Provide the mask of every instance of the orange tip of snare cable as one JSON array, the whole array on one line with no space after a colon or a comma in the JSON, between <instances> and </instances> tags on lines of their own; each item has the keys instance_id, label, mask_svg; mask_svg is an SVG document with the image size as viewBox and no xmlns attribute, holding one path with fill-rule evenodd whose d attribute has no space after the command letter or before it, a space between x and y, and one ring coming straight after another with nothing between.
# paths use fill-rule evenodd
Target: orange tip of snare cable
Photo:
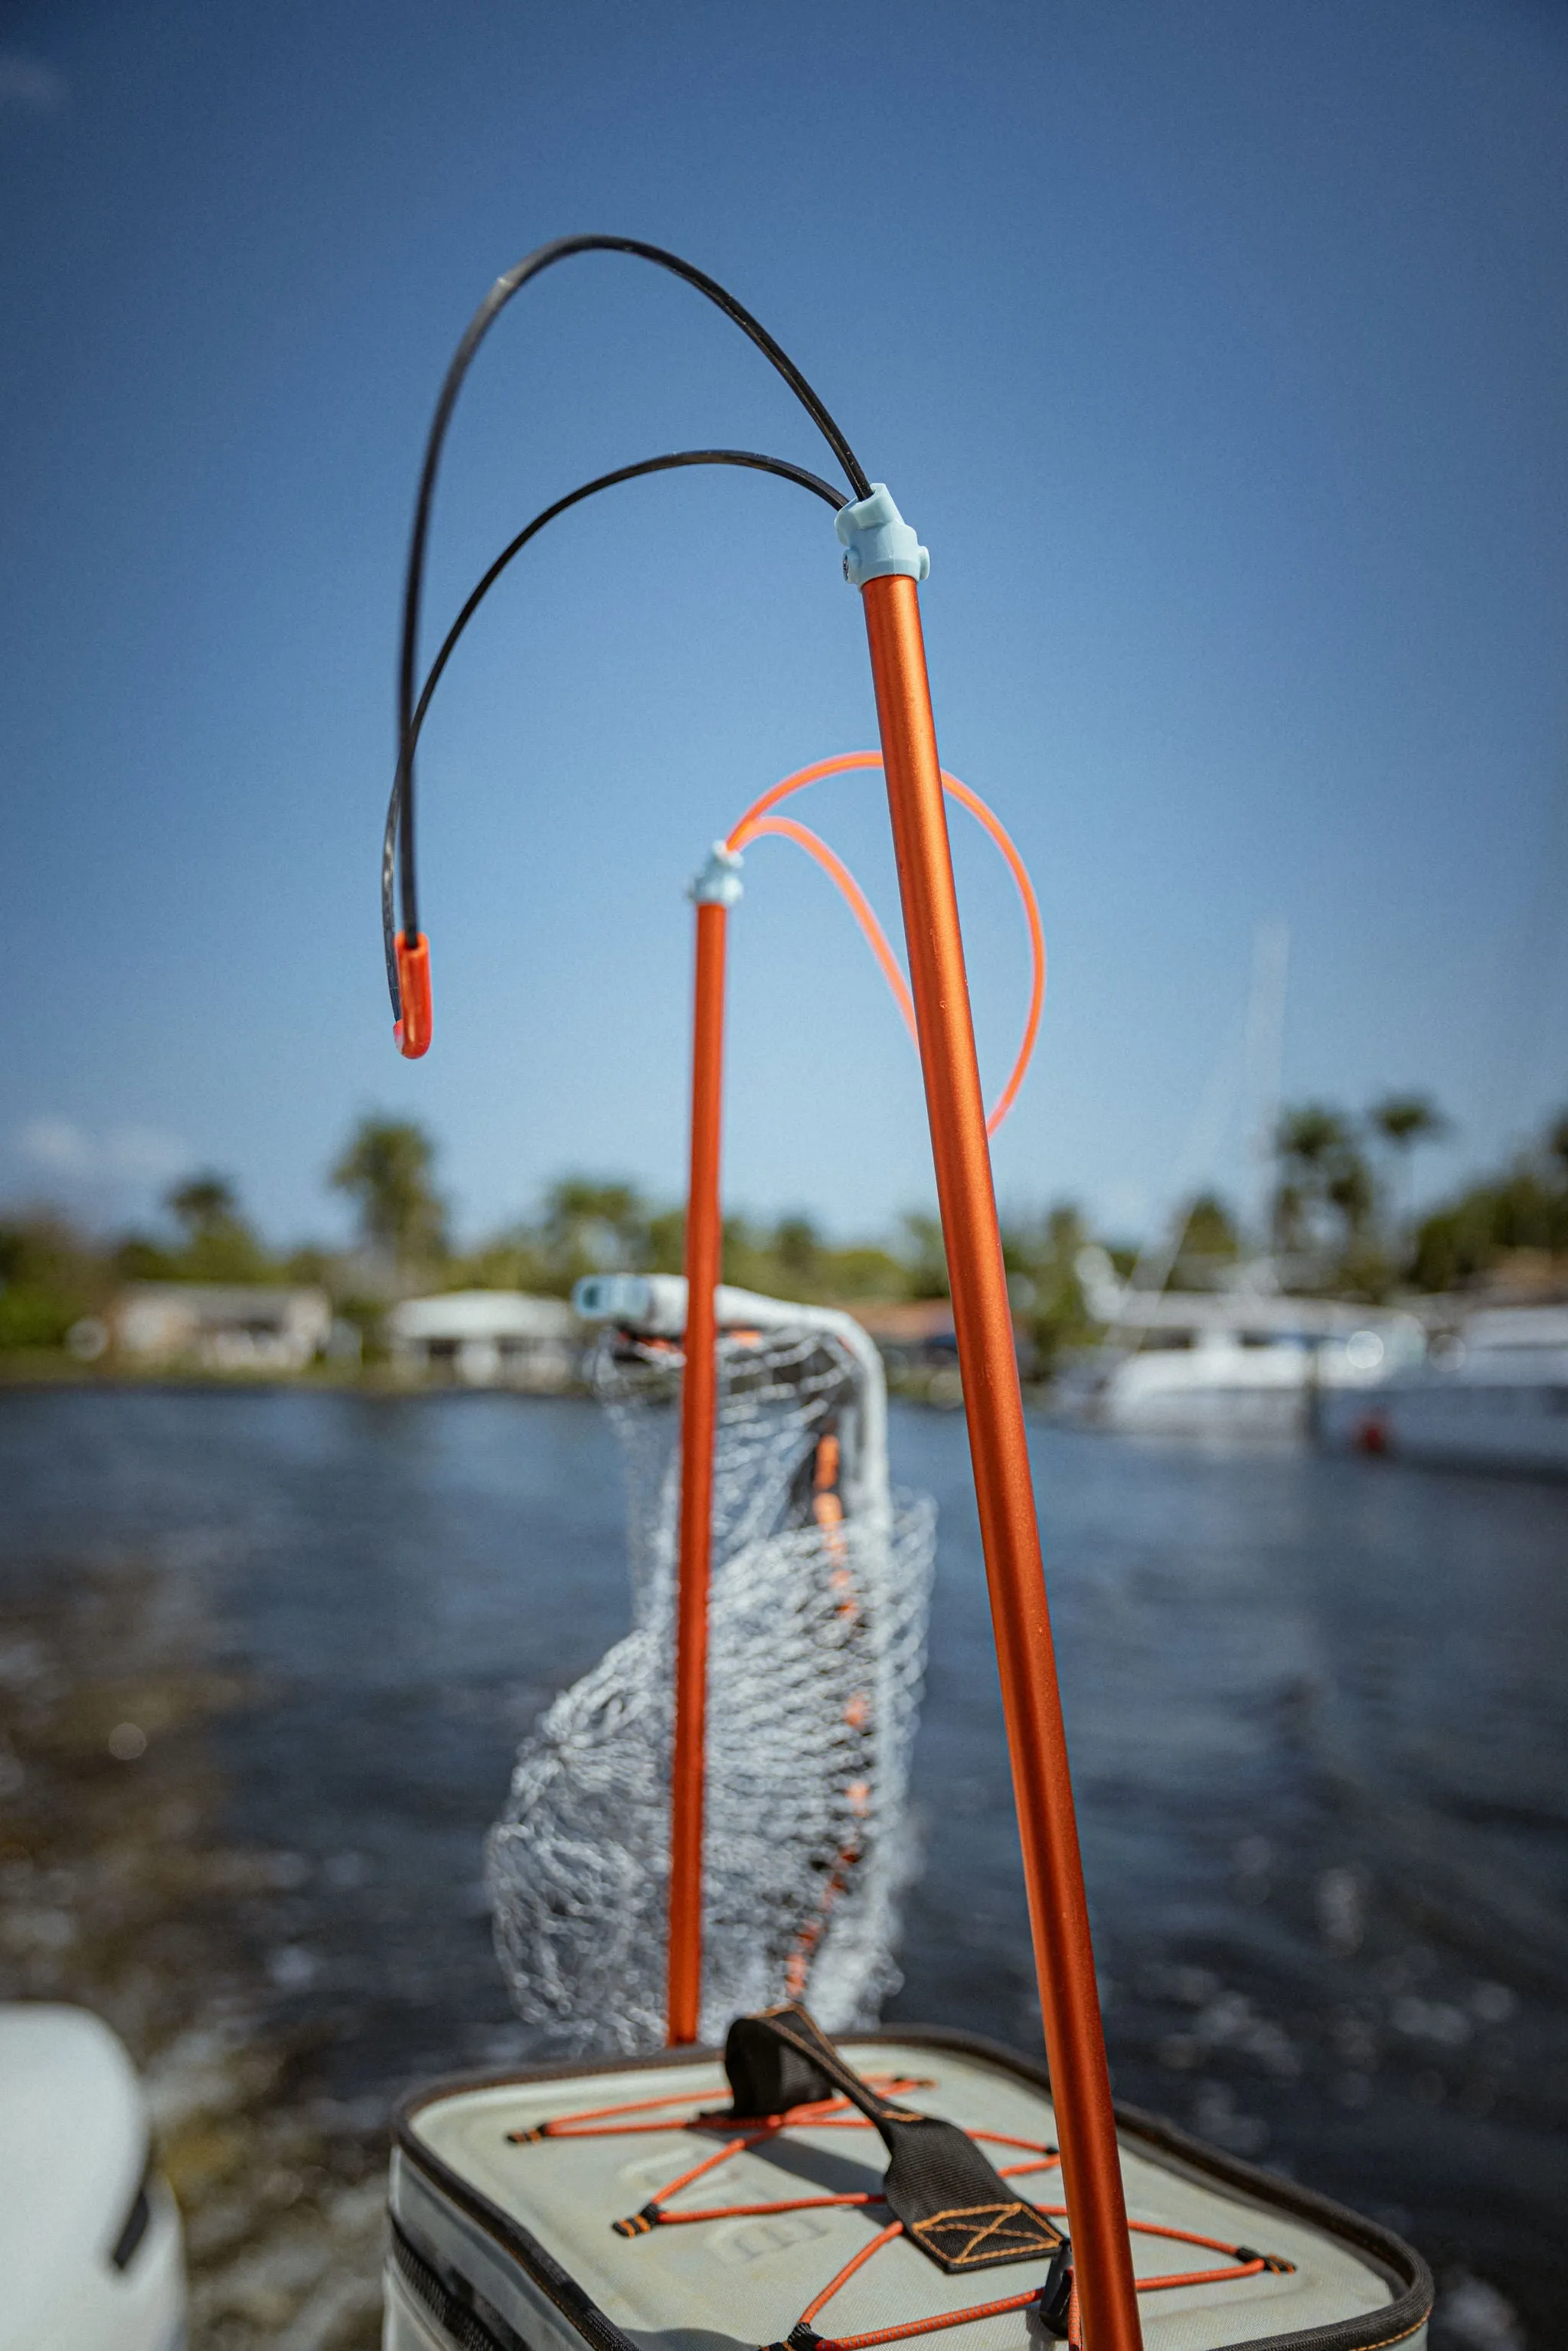
<instances>
[{"instance_id":1,"label":"orange tip of snare cable","mask_svg":"<svg viewBox=\"0 0 1568 2351\"><path fill-rule=\"evenodd\" d=\"M421 1058L430 1048L433 1031L433 1005L428 937L423 933L417 933L412 944L402 931L396 936L395 950L402 1018L394 1023L394 1038L403 1057L411 1059Z\"/></svg>"}]
</instances>

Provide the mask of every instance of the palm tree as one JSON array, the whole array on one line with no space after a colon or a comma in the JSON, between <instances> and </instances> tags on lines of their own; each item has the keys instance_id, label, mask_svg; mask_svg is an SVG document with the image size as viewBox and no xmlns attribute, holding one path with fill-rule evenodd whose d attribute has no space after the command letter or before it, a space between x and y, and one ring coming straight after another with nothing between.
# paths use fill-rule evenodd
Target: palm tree
<instances>
[{"instance_id":1,"label":"palm tree","mask_svg":"<svg viewBox=\"0 0 1568 2351\"><path fill-rule=\"evenodd\" d=\"M445 1210L430 1182L435 1146L418 1124L371 1115L361 1119L329 1179L332 1186L355 1197L365 1238L371 1249L400 1262L417 1262L443 1255L445 1248Z\"/></svg>"},{"instance_id":2,"label":"palm tree","mask_svg":"<svg viewBox=\"0 0 1568 2351\"><path fill-rule=\"evenodd\" d=\"M166 1205L192 1241L214 1229L235 1222L238 1215L237 1193L229 1180L208 1169L187 1179L168 1193Z\"/></svg>"},{"instance_id":3,"label":"palm tree","mask_svg":"<svg viewBox=\"0 0 1568 2351\"><path fill-rule=\"evenodd\" d=\"M1342 1224L1344 1249L1351 1251L1362 1240L1375 1201L1372 1175L1347 1118L1322 1103L1309 1103L1283 1112L1277 1130L1275 1144L1281 1171L1274 1199L1275 1232L1282 1245L1298 1242L1310 1233L1312 1208L1328 1212Z\"/></svg>"},{"instance_id":4,"label":"palm tree","mask_svg":"<svg viewBox=\"0 0 1568 2351\"><path fill-rule=\"evenodd\" d=\"M819 1274L822 1251L821 1239L812 1220L803 1214L782 1217L776 1226L773 1237L773 1250L783 1276L798 1288L814 1282Z\"/></svg>"},{"instance_id":5,"label":"palm tree","mask_svg":"<svg viewBox=\"0 0 1568 2351\"><path fill-rule=\"evenodd\" d=\"M1226 1203L1215 1193L1207 1190L1195 1196L1181 1216L1176 1255L1177 1265L1195 1260L1201 1271L1235 1261L1239 1253L1239 1238L1236 1223Z\"/></svg>"},{"instance_id":6,"label":"palm tree","mask_svg":"<svg viewBox=\"0 0 1568 2351\"><path fill-rule=\"evenodd\" d=\"M208 1169L187 1179L166 1195L166 1206L184 1230L185 1244L173 1268L183 1278L212 1282L252 1282L267 1279L269 1270L266 1250L241 1213L236 1188L228 1179Z\"/></svg>"},{"instance_id":7,"label":"palm tree","mask_svg":"<svg viewBox=\"0 0 1568 2351\"><path fill-rule=\"evenodd\" d=\"M1557 1116L1547 1130L1545 1139L1549 1153L1561 1163L1566 1175L1568 1172L1568 1111L1564 1111Z\"/></svg>"},{"instance_id":8,"label":"palm tree","mask_svg":"<svg viewBox=\"0 0 1568 2351\"><path fill-rule=\"evenodd\" d=\"M625 1181L573 1174L559 1179L548 1192L539 1238L546 1259L558 1274L569 1281L584 1273L642 1270L649 1252L649 1209L638 1187Z\"/></svg>"},{"instance_id":9,"label":"palm tree","mask_svg":"<svg viewBox=\"0 0 1568 2351\"><path fill-rule=\"evenodd\" d=\"M1402 1167L1401 1187L1404 1192L1404 1222L1408 1226L1414 1218L1414 1150L1420 1143L1436 1139L1449 1131L1450 1123L1430 1097L1417 1093L1391 1093L1374 1104L1367 1114L1369 1124Z\"/></svg>"},{"instance_id":10,"label":"palm tree","mask_svg":"<svg viewBox=\"0 0 1568 2351\"><path fill-rule=\"evenodd\" d=\"M1315 1180L1332 1159L1351 1145L1349 1124L1342 1114L1322 1104L1311 1103L1284 1111L1281 1119L1276 1146L1281 1158L1293 1165L1306 1177Z\"/></svg>"},{"instance_id":11,"label":"palm tree","mask_svg":"<svg viewBox=\"0 0 1568 2351\"><path fill-rule=\"evenodd\" d=\"M915 1299L947 1297L950 1293L944 1239L939 1218L926 1211L909 1211L901 1217L904 1239L904 1256L909 1267L908 1280L909 1294Z\"/></svg>"}]
</instances>

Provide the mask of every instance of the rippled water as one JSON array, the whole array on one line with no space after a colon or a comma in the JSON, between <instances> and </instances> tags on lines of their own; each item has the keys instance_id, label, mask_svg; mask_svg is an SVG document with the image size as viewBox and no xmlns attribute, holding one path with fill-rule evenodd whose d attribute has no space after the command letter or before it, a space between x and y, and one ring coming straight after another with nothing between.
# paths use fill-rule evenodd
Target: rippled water
<instances>
[{"instance_id":1,"label":"rippled water","mask_svg":"<svg viewBox=\"0 0 1568 2351\"><path fill-rule=\"evenodd\" d=\"M612 1442L591 1405L500 1398L78 1391L0 1397L0 1697L11 1744L0 1750L0 1988L89 2001L113 2017L152 2072L192 2224L203 2341L369 2342L379 2125L390 2095L420 2073L507 2058L514 2044L478 1887L480 1837L504 1791L512 1745L552 1690L591 1664L625 1621L620 1490ZM1444 2342L1486 2347L1562 2342L1568 2273L1568 1489L1281 1453L1201 1455L1036 1426L1032 1435L1117 2093L1387 2219L1418 2242L1449 2287ZM967 2024L1030 2047L1039 2031L963 1427L956 1415L894 1411L894 1475L936 1493L942 1512L931 1670L915 1779L925 1850L893 2016ZM360 2264L361 2301L333 2275Z\"/></svg>"}]
</instances>

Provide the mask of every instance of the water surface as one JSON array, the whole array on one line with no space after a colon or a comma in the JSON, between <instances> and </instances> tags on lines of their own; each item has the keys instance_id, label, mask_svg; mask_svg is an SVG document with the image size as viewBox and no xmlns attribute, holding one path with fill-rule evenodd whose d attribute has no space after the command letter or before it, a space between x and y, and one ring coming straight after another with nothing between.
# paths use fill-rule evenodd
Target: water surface
<instances>
[{"instance_id":1,"label":"water surface","mask_svg":"<svg viewBox=\"0 0 1568 2351\"><path fill-rule=\"evenodd\" d=\"M377 2165L386 2102L413 2076L509 2057L517 2044L484 1918L479 1841L503 1794L512 1747L553 1690L591 1664L626 1621L621 1494L613 1445L595 1406L572 1400L120 1391L0 1397L0 1764L3 1990L86 2000L111 2016L152 2070L193 2230L200 2345L371 2345ZM1386 2219L1417 2241L1450 2288L1444 2341L1497 2347L1563 2341L1568 2200L1568 1489L1281 1452L1203 1455L1036 1426L1031 1431L1117 2094ZM1036 2047L1039 2027L962 1419L904 1408L892 1416L895 1475L942 1507L931 1668L915 1775L925 1858L891 2018L953 2022Z\"/></svg>"}]
</instances>

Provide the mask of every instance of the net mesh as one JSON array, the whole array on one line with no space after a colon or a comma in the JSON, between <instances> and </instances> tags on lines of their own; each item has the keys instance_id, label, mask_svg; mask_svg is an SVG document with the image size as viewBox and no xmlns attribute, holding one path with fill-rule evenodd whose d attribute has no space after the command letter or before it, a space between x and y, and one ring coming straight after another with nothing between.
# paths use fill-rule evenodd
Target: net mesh
<instances>
[{"instance_id":1,"label":"net mesh","mask_svg":"<svg viewBox=\"0 0 1568 2351\"><path fill-rule=\"evenodd\" d=\"M830 2032L872 2023L898 1978L894 1954L911 1858L905 1791L922 1679L935 1534L934 1504L888 1491L881 1367L868 1341L819 1325L720 1332L709 1638L701 2037L716 2043L732 2018L785 1997L803 1998ZM519 1750L506 1811L487 1840L487 1869L498 1951L516 2006L538 2051L573 2054L646 2052L664 2042L681 1355L680 1343L611 1329L598 1342L592 1376L622 1445L627 1474L633 1629L554 1703Z\"/></svg>"}]
</instances>

